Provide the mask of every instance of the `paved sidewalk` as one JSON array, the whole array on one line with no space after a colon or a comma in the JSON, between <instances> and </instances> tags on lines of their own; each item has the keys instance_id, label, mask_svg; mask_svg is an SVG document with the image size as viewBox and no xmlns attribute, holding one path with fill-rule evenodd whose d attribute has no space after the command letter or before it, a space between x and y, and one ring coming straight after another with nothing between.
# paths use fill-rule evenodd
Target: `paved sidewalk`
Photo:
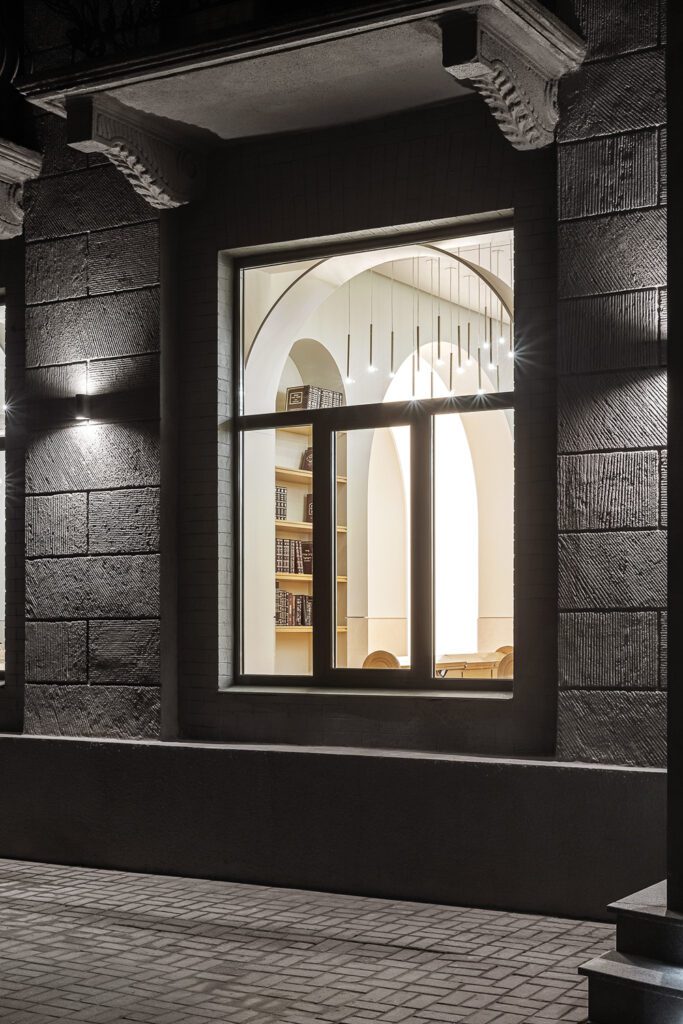
<instances>
[{"instance_id":1,"label":"paved sidewalk","mask_svg":"<svg viewBox=\"0 0 683 1024\"><path fill-rule=\"evenodd\" d=\"M586 988L576 974L577 965L612 946L613 930L609 925L534 916L186 879L0 860L0 1021L5 1024L39 1024L43 1022L143 1022L149 1024L318 1024L336 1021L340 1024L465 1022L469 1024L521 1024L525 1022L578 1022L586 1020Z\"/></svg>"}]
</instances>

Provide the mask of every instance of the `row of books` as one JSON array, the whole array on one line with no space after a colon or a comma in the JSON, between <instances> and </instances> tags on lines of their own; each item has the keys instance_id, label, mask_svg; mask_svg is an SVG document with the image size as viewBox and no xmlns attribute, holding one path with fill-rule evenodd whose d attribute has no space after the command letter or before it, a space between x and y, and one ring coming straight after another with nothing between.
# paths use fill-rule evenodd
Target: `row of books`
<instances>
[{"instance_id":1,"label":"row of books","mask_svg":"<svg viewBox=\"0 0 683 1024\"><path fill-rule=\"evenodd\" d=\"M275 491L275 518L278 520L287 520L287 488L283 486L276 486Z\"/></svg>"},{"instance_id":2,"label":"row of books","mask_svg":"<svg viewBox=\"0 0 683 1024\"><path fill-rule=\"evenodd\" d=\"M278 588L276 592L276 626L312 626L312 597L308 595L295 594Z\"/></svg>"},{"instance_id":3,"label":"row of books","mask_svg":"<svg viewBox=\"0 0 683 1024\"><path fill-rule=\"evenodd\" d=\"M276 573L312 574L313 562L313 546L311 542L280 538L276 538Z\"/></svg>"},{"instance_id":4,"label":"row of books","mask_svg":"<svg viewBox=\"0 0 683 1024\"><path fill-rule=\"evenodd\" d=\"M306 409L314 409L338 407L343 405L343 394L332 390L311 385L301 385L288 388L286 394L286 407L287 411Z\"/></svg>"}]
</instances>

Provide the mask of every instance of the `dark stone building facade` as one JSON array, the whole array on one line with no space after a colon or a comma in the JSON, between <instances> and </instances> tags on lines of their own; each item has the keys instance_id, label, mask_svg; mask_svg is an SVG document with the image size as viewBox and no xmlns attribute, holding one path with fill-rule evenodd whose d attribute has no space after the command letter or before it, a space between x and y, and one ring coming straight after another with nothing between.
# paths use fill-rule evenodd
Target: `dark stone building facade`
<instances>
[{"instance_id":1,"label":"dark stone building facade","mask_svg":"<svg viewBox=\"0 0 683 1024\"><path fill-rule=\"evenodd\" d=\"M599 905L662 874L662 843L648 836L608 884L616 835L654 833L661 824L666 743L667 633L666 368L667 314L665 0L564 0L546 5L586 46L580 62L559 79L559 117L554 144L529 152L513 148L475 91L437 102L308 125L210 135L191 105L202 105L188 66L155 106L188 130L179 142L205 161L207 180L199 196L161 212L140 186L140 172L79 141L78 98L105 92L145 110L143 86L173 61L182 41L216 39L285 29L260 3L170 5L166 21L142 3L135 24L70 23L50 3L33 0L7 37L23 38L21 74L2 86L15 105L3 133L13 142L42 156L41 170L24 180L23 235L0 242L0 258L7 305L7 668L0 694L0 725L5 732L31 736L181 741L130 752L157 796L158 773L189 773L195 787L224 771L234 785L244 769L219 743L308 746L315 768L289 753L281 765L293 793L300 773L316 772L337 790L363 786L359 753L324 764L314 747L364 748L377 804L345 808L356 837L380 804L392 820L417 813L421 785L410 764L424 754L436 802L426 814L471 813L455 794L464 765L443 776L434 757L487 755L514 774L508 758L534 759L547 810L555 785L589 832L604 817L588 859L603 859L592 894L557 896L565 868L557 861L557 892L538 900L530 891L534 860L518 834L511 842L526 865L520 887L488 896L472 876L451 887L447 863L435 866L433 884L352 874L317 871L312 853L299 873L291 850L279 874L267 857L244 868L258 841L234 853L228 867L207 846L204 865L131 847L119 854L87 853L85 860L335 888L462 900L519 907L600 914ZM525 520L517 522L515 572L523 609L518 627L519 689L504 708L482 700L435 701L432 696L248 691L233 675L232 417L234 262L254 254L365 243L391 231L436 236L451 225L511 215L515 233L517 328L528 358L518 374L517 491L524 496ZM247 800L261 801L278 769L272 750L257 768L235 820L249 821ZM477 781L501 830L507 781L486 780ZM79 746L57 756L62 771L88 770ZM101 778L122 769L113 750L97 743ZM362 4L348 3L331 13L345 25L366 17ZM487 845L485 832L478 838L450 837L466 858ZM75 395L88 395L92 421L86 432L76 421ZM4 740L12 772L23 772L19 737ZM308 28L306 5L291 5L289 30ZM302 830L322 812L318 792L298 820ZM55 856L20 839L6 853ZM531 829L536 837L553 830L542 815ZM405 796L392 795L392 778L401 778ZM564 762L592 762L596 768L562 767ZM571 841L557 831L552 849ZM213 740L210 754L194 744ZM579 811L587 787L594 795Z\"/></svg>"}]
</instances>

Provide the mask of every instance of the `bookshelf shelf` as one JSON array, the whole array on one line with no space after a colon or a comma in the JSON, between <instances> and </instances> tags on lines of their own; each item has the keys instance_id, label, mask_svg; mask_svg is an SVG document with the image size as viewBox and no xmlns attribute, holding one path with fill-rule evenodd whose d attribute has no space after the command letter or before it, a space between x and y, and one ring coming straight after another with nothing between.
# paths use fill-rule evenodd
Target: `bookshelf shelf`
<instances>
[{"instance_id":1,"label":"bookshelf shelf","mask_svg":"<svg viewBox=\"0 0 683 1024\"><path fill-rule=\"evenodd\" d=\"M285 482L307 484L312 481L312 472L307 470L297 469L285 467L276 467L275 472L276 480ZM337 484L346 484L347 480L345 477L337 476Z\"/></svg>"},{"instance_id":2,"label":"bookshelf shelf","mask_svg":"<svg viewBox=\"0 0 683 1024\"><path fill-rule=\"evenodd\" d=\"M313 523L308 523L286 520L276 520L275 521L276 528L284 529L291 532L300 532L305 533L312 532L313 527ZM347 527L345 526L338 525L336 530L340 533L347 533Z\"/></svg>"},{"instance_id":3,"label":"bookshelf shelf","mask_svg":"<svg viewBox=\"0 0 683 1024\"><path fill-rule=\"evenodd\" d=\"M275 626L276 633L285 634L312 634L312 626ZM348 628L344 626L337 626L337 633L346 633Z\"/></svg>"},{"instance_id":4,"label":"bookshelf shelf","mask_svg":"<svg viewBox=\"0 0 683 1024\"><path fill-rule=\"evenodd\" d=\"M291 581L312 582L312 574L296 573L276 573L275 576L276 580L281 581ZM347 577L345 576L337 576L337 583L347 583Z\"/></svg>"}]
</instances>

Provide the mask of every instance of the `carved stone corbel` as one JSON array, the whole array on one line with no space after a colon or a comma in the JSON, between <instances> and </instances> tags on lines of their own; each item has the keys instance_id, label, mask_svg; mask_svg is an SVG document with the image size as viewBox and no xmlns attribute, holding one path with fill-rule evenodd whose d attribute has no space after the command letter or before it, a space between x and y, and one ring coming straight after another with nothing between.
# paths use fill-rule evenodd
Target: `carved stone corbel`
<instances>
[{"instance_id":1,"label":"carved stone corbel","mask_svg":"<svg viewBox=\"0 0 683 1024\"><path fill-rule=\"evenodd\" d=\"M26 148L6 140L0 139L0 239L9 239L22 234L24 214L22 203L24 182L39 175L42 163L42 155Z\"/></svg>"},{"instance_id":2,"label":"carved stone corbel","mask_svg":"<svg viewBox=\"0 0 683 1024\"><path fill-rule=\"evenodd\" d=\"M169 209L188 203L201 192L205 179L205 164L203 154L194 152L180 136L162 121L126 106L106 95L96 94L84 97L70 97L66 99L67 141L71 147L86 153L98 152L106 155L129 181L134 190L152 206L159 209Z\"/></svg>"},{"instance_id":3,"label":"carved stone corbel","mask_svg":"<svg viewBox=\"0 0 683 1024\"><path fill-rule=\"evenodd\" d=\"M444 68L455 78L470 84L479 92L491 110L502 132L516 150L542 149L553 142L558 118L557 90L559 78L579 66L585 55L585 44L557 19L532 0L499 0L478 8L475 14L458 16L442 26Z\"/></svg>"}]
</instances>

